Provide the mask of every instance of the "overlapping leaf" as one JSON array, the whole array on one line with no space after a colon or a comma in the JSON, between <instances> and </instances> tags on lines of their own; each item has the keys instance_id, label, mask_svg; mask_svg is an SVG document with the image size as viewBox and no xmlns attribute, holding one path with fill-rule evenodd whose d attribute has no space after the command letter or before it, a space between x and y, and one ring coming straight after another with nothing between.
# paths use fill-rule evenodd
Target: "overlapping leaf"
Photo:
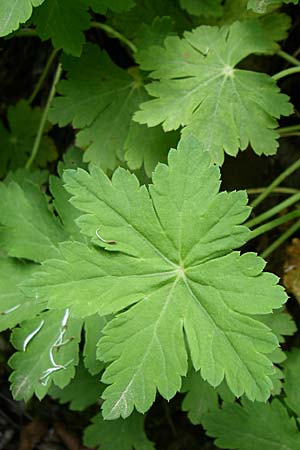
<instances>
[{"instance_id":1,"label":"overlapping leaf","mask_svg":"<svg viewBox=\"0 0 300 450\"><path fill-rule=\"evenodd\" d=\"M269 7L270 8L279 7L282 3L286 3L284 4L290 3L297 4L299 0L248 0L248 8L258 13L266 13Z\"/></svg>"},{"instance_id":2,"label":"overlapping leaf","mask_svg":"<svg viewBox=\"0 0 300 450\"><path fill-rule=\"evenodd\" d=\"M294 418L289 417L287 410L279 400L275 399L270 403L263 404L244 400L241 405L235 404L225 404L222 409L213 411L202 420L208 435L216 438L216 445L221 448L228 449L251 450L261 448L265 450L276 450L281 449L298 450L300 447L300 434Z\"/></svg>"},{"instance_id":3,"label":"overlapping leaf","mask_svg":"<svg viewBox=\"0 0 300 450\"><path fill-rule=\"evenodd\" d=\"M164 159L168 149L168 138L159 130L149 130L145 127L137 131L137 126L131 127L132 115L142 101L148 98L138 71L134 69L129 73L119 68L111 62L107 55L99 50L96 46L87 45L81 58L64 58L64 68L69 72L69 79L60 83L58 89L62 96L55 99L51 113L52 121L62 126L72 122L73 126L80 129L77 135L77 144L85 149L84 160L99 165L104 169L115 169L118 160L125 160L124 152L126 148L127 154L126 158L136 169L145 158L148 172L153 169L153 157L149 150L149 157L145 156L145 151L140 150L141 156L136 158L137 144L134 140L135 136L145 132L144 139L149 142L156 138L156 147L161 159Z\"/></svg>"},{"instance_id":4,"label":"overlapping leaf","mask_svg":"<svg viewBox=\"0 0 300 450\"><path fill-rule=\"evenodd\" d=\"M104 450L154 450L154 446L148 439L144 430L144 419L142 415L135 413L125 420L120 419L112 422L105 421L100 414L96 415L92 420L93 423L85 430L84 439L85 445L100 448Z\"/></svg>"},{"instance_id":5,"label":"overlapping leaf","mask_svg":"<svg viewBox=\"0 0 300 450\"><path fill-rule=\"evenodd\" d=\"M180 4L182 8L186 10L191 14L196 16L213 17L221 17L223 9L220 0L180 0Z\"/></svg>"},{"instance_id":6,"label":"overlapping leaf","mask_svg":"<svg viewBox=\"0 0 300 450\"><path fill-rule=\"evenodd\" d=\"M139 412L145 412L154 401L157 389L166 399L171 398L181 387L181 378L187 372L187 342L195 370L201 370L202 377L215 387L225 378L232 392L239 397L244 393L251 399L266 400L272 387L271 377L273 372L272 362L267 355L277 347L278 341L268 328L250 315L269 313L283 303L286 297L281 287L276 286L277 279L274 275L262 272L265 263L253 253L241 254L231 251L245 242L249 234L247 228L240 225L249 214L245 192L219 193L219 170L210 164L209 154L199 148L198 142L188 140L169 154L169 166L159 165L153 176L153 187L140 187L136 178L122 169L117 170L110 181L100 169L96 168L89 174L82 170L65 172L66 189L73 195L71 203L86 213L77 220L82 231L107 251L90 248L80 243L66 243L61 248L62 258L47 261L27 286L27 293L48 301L49 308L64 308L70 306L83 317L96 313L103 315L120 312L105 328L98 349L98 357L111 364L105 371L103 381L110 385L104 392L104 417L110 419L131 415L134 405Z\"/></svg>"},{"instance_id":7,"label":"overlapping leaf","mask_svg":"<svg viewBox=\"0 0 300 450\"><path fill-rule=\"evenodd\" d=\"M291 352L287 354L287 359L284 364L284 371L285 377L284 390L286 395L285 400L288 407L300 418L300 399L299 384L300 362L300 352L298 348L294 348Z\"/></svg>"},{"instance_id":8,"label":"overlapping leaf","mask_svg":"<svg viewBox=\"0 0 300 450\"><path fill-rule=\"evenodd\" d=\"M58 0L45 0L41 6L34 12L33 20L37 27L37 31L42 40L46 40L51 38L53 46L58 49L62 48L65 53L77 56L81 54L82 49L85 39L83 31L89 28L90 22L90 16L87 11L86 0Z\"/></svg>"},{"instance_id":9,"label":"overlapping leaf","mask_svg":"<svg viewBox=\"0 0 300 450\"><path fill-rule=\"evenodd\" d=\"M275 130L280 115L289 115L292 111L292 105L288 103L288 97L280 92L272 78L264 74L236 68L237 64L251 53L269 53L274 51L274 41L265 32L261 22L254 21L236 22L229 27L220 28L203 26L184 34L184 38L174 37L166 38L164 47L153 46L147 51L141 52L138 59L143 69L151 71L151 77L158 80L146 86L149 94L156 98L141 105L141 110L134 115L136 121L152 126L162 123L165 131L176 129L183 125L183 135L195 134L203 142L204 148L210 152L212 160L220 164L224 161L224 152L235 156L239 148L243 150L250 144L257 154L275 154L278 145L277 140L278 134Z\"/></svg>"},{"instance_id":10,"label":"overlapping leaf","mask_svg":"<svg viewBox=\"0 0 300 450\"><path fill-rule=\"evenodd\" d=\"M10 33L18 28L20 23L23 23L29 19L32 13L33 8L42 4L46 0L1 0L0 5L0 36L4 36Z\"/></svg>"},{"instance_id":11,"label":"overlapping leaf","mask_svg":"<svg viewBox=\"0 0 300 450\"><path fill-rule=\"evenodd\" d=\"M9 170L24 166L32 150L40 120L42 112L40 108L31 108L26 101L22 100L16 104L18 105L8 107L8 123L10 128L8 131L0 121L0 176L2 177ZM46 135L51 128L51 124L47 123L44 129L43 135L35 163L38 166L45 167L47 162L55 160L57 156L57 151L51 138Z\"/></svg>"}]
</instances>

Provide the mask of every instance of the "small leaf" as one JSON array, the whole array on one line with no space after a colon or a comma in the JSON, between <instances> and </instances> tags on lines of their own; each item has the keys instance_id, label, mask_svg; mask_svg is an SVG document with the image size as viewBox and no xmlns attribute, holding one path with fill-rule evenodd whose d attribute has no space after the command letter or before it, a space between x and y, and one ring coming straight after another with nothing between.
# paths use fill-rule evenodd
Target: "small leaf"
<instances>
[{"instance_id":1,"label":"small leaf","mask_svg":"<svg viewBox=\"0 0 300 450\"><path fill-rule=\"evenodd\" d=\"M225 404L222 409L215 410L205 416L202 422L209 436L216 438L215 444L221 448L228 449L251 450L261 448L265 450L277 450L281 449L298 450L300 447L300 434L294 418L289 417L288 412L280 401L276 399L269 403L252 403L243 399L242 405L234 404Z\"/></svg>"},{"instance_id":2,"label":"small leaf","mask_svg":"<svg viewBox=\"0 0 300 450\"><path fill-rule=\"evenodd\" d=\"M86 446L101 448L101 450L154 450L154 446L148 439L144 430L144 419L142 415L135 413L125 420L121 419L108 422L104 420L100 414L96 415L92 420L93 424L86 428L84 435L84 442Z\"/></svg>"},{"instance_id":3,"label":"small leaf","mask_svg":"<svg viewBox=\"0 0 300 450\"><path fill-rule=\"evenodd\" d=\"M290 409L299 417L300 417L300 399L299 384L300 362L300 349L294 348L291 352L287 353L287 360L283 363L285 380L284 387L284 391L286 395L285 402Z\"/></svg>"},{"instance_id":4,"label":"small leaf","mask_svg":"<svg viewBox=\"0 0 300 450\"><path fill-rule=\"evenodd\" d=\"M221 4L221 0L180 0L180 4L182 8L186 10L189 14L197 16L212 17L219 17L222 15L223 9Z\"/></svg>"},{"instance_id":5,"label":"small leaf","mask_svg":"<svg viewBox=\"0 0 300 450\"><path fill-rule=\"evenodd\" d=\"M26 22L31 16L33 7L41 5L45 0L20 0L16 1L8 0L1 0L0 5L0 36L4 36L10 33L18 28L20 23Z\"/></svg>"},{"instance_id":6,"label":"small leaf","mask_svg":"<svg viewBox=\"0 0 300 450\"><path fill-rule=\"evenodd\" d=\"M298 4L298 0L248 0L248 9L251 9L257 13L263 14L267 12L268 8L275 8L281 6L282 3L288 4L289 3Z\"/></svg>"}]
</instances>

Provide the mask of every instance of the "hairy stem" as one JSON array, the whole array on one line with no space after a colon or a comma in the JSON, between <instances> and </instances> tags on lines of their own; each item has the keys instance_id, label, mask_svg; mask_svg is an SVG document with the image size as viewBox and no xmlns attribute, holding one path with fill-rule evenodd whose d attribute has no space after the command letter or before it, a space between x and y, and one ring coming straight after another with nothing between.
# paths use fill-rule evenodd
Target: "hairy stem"
<instances>
[{"instance_id":1,"label":"hairy stem","mask_svg":"<svg viewBox=\"0 0 300 450\"><path fill-rule=\"evenodd\" d=\"M34 89L34 90L28 100L29 104L31 104L34 100L39 92L48 74L52 64L59 50L55 49L51 52L51 53L44 68L40 77Z\"/></svg>"},{"instance_id":2,"label":"hairy stem","mask_svg":"<svg viewBox=\"0 0 300 450\"><path fill-rule=\"evenodd\" d=\"M106 24L98 22L93 21L92 20L91 25L92 28L96 28L104 31L113 38L115 38L119 40L125 44L133 53L137 53L137 47L129 40L123 35L119 32L110 26Z\"/></svg>"},{"instance_id":3,"label":"hairy stem","mask_svg":"<svg viewBox=\"0 0 300 450\"><path fill-rule=\"evenodd\" d=\"M293 56L287 53L282 50L281 50L277 52L278 55L287 61L295 66L300 66L300 61L298 60Z\"/></svg>"},{"instance_id":4,"label":"hairy stem","mask_svg":"<svg viewBox=\"0 0 300 450\"><path fill-rule=\"evenodd\" d=\"M251 231L250 238L249 240L253 239L259 236L260 235L265 233L295 218L300 217L300 211L296 210L282 216L258 227Z\"/></svg>"},{"instance_id":5,"label":"hairy stem","mask_svg":"<svg viewBox=\"0 0 300 450\"><path fill-rule=\"evenodd\" d=\"M293 195L279 204L263 213L252 219L248 221L245 225L249 227L259 224L285 209L297 202L300 201L300 193L298 193Z\"/></svg>"},{"instance_id":6,"label":"hairy stem","mask_svg":"<svg viewBox=\"0 0 300 450\"><path fill-rule=\"evenodd\" d=\"M269 246L262 252L260 256L264 258L266 258L280 246L290 237L300 228L300 221L298 221L295 223L284 233Z\"/></svg>"},{"instance_id":7,"label":"hairy stem","mask_svg":"<svg viewBox=\"0 0 300 450\"><path fill-rule=\"evenodd\" d=\"M290 133L299 132L300 130L300 125L291 125L293 126L282 127L278 129L277 130L281 136L289 135Z\"/></svg>"},{"instance_id":8,"label":"hairy stem","mask_svg":"<svg viewBox=\"0 0 300 450\"><path fill-rule=\"evenodd\" d=\"M274 188L271 193L272 194L292 194L299 193L300 191L300 190L292 188L284 187L280 187L278 188ZM266 188L267 187L261 187L257 188L253 188L247 189L247 191L248 195L254 195L259 194L265 192Z\"/></svg>"},{"instance_id":9,"label":"hairy stem","mask_svg":"<svg viewBox=\"0 0 300 450\"><path fill-rule=\"evenodd\" d=\"M276 81L289 75L300 72L300 67L298 66L296 67L294 67L283 70L272 76L272 78Z\"/></svg>"},{"instance_id":10,"label":"hairy stem","mask_svg":"<svg viewBox=\"0 0 300 450\"><path fill-rule=\"evenodd\" d=\"M258 205L279 185L290 175L298 169L300 168L300 159L298 159L290 166L284 171L266 188L250 205L253 209L254 208Z\"/></svg>"},{"instance_id":11,"label":"hairy stem","mask_svg":"<svg viewBox=\"0 0 300 450\"><path fill-rule=\"evenodd\" d=\"M49 111L50 106L56 91L56 86L60 78L62 70L60 62L57 67L56 71L51 88L47 101L46 105L43 112L39 126L30 157L27 161L25 166L28 170L30 168L37 154L40 144L47 119Z\"/></svg>"}]
</instances>

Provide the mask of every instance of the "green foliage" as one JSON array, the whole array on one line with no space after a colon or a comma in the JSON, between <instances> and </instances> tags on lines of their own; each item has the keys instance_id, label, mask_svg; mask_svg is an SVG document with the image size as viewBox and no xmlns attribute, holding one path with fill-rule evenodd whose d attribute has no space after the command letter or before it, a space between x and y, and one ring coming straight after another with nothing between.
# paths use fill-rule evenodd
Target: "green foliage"
<instances>
[{"instance_id":1,"label":"green foliage","mask_svg":"<svg viewBox=\"0 0 300 450\"><path fill-rule=\"evenodd\" d=\"M263 448L266 450L276 450L280 448L284 448L292 450L298 450L300 445L300 435L294 418L289 417L288 413L283 404L277 398L270 403L254 403L244 400L241 405L236 404L225 404L222 409L214 411L202 420L209 436L216 437L216 445L221 448L229 449L252 450L258 448Z\"/></svg>"},{"instance_id":2,"label":"green foliage","mask_svg":"<svg viewBox=\"0 0 300 450\"><path fill-rule=\"evenodd\" d=\"M183 125L183 136L193 134L201 139L204 148L210 152L213 161L222 164L224 159L224 151L229 154L235 156L239 149L244 150L250 144L257 154L275 154L278 144L276 140L279 135L274 129L277 125L276 119L283 115L291 115L292 107L288 102L288 97L280 93L274 81L268 75L235 68L238 63L252 53L272 53L276 46L259 21L248 21L246 22L236 22L228 28L200 27L190 32L184 33L184 38L172 37L166 38L164 47L152 47L139 55L139 59L142 69L151 71L150 76L157 80L147 86L147 92L156 99L141 104L141 110L135 114L135 120L151 127L162 123L165 131L176 129ZM235 46L238 39L242 45Z\"/></svg>"},{"instance_id":3,"label":"green foliage","mask_svg":"<svg viewBox=\"0 0 300 450\"><path fill-rule=\"evenodd\" d=\"M31 108L25 100L22 100L14 106L9 107L7 117L9 128L8 130L1 121L0 124L0 143L1 147L0 160L0 176L3 176L8 170L12 170L24 166L29 156L33 146L36 135L36 131L41 118L41 109L37 107ZM45 128L40 147L39 152L36 159L35 164L41 167L45 167L47 163L57 159L57 152L52 140L47 134L51 128L51 124L47 124Z\"/></svg>"},{"instance_id":4,"label":"green foliage","mask_svg":"<svg viewBox=\"0 0 300 450\"><path fill-rule=\"evenodd\" d=\"M280 118L294 112L286 92L294 99L293 84L282 82L283 77L300 72L297 50L287 33L292 22L297 27L292 5L285 9L291 17L276 10L284 4L297 4L298 0L165 0L2 0L0 6L0 37L12 33L2 44L6 52L1 65L2 98L0 132L0 329L15 349L4 369L9 371L12 393L16 400L43 399L46 395L84 415L78 424L91 422L84 432L84 445L105 450L154 450L153 440L168 421L162 437L166 448L177 447L177 443L165 444L169 426L176 435L170 414L176 411L176 425L180 406L194 426L202 425L220 448L248 450L300 449L299 385L300 357L295 323L283 306L287 298L275 275L264 271L265 261L255 253L272 242L263 254L268 254L300 225L296 222L273 243L273 236L249 243L258 232L251 233L245 222L251 213L245 191L221 191L221 166L228 155L237 156L239 151L250 147L257 155L275 155L279 139L300 131L296 115L280 126ZM277 185L300 166L297 161L255 200L256 205L276 188L281 196L291 191ZM144 417L155 401L165 404L178 393L183 397L158 418L156 406ZM263 224L264 233L297 215L297 210ZM300 200L298 192L267 216ZM22 77L23 99L13 89ZM234 187L237 164L233 163L230 185ZM184 440L179 445L189 448L196 447Z\"/></svg>"},{"instance_id":5,"label":"green foliage","mask_svg":"<svg viewBox=\"0 0 300 450\"><path fill-rule=\"evenodd\" d=\"M101 450L115 450L116 448L119 450L154 450L154 447L150 441L146 437L143 427L143 416L134 412L129 418L125 420L121 419L111 422L104 421L100 414L94 417L92 421L93 423L86 429L84 439L86 446L100 446Z\"/></svg>"},{"instance_id":6,"label":"green foliage","mask_svg":"<svg viewBox=\"0 0 300 450\"><path fill-rule=\"evenodd\" d=\"M115 171L111 183L101 170L94 168L90 175L82 170L65 172L66 188L72 195L71 203L86 213L77 220L81 230L106 251L99 251L78 243L66 243L61 248L62 258L46 261L41 271L29 281L27 292L48 303L50 308L71 308L82 317L98 312L103 315L119 312L129 306L133 306L110 321L103 331L105 336L99 340L98 358L111 363L104 373L103 381L111 385L104 392L104 416L110 419L129 416L135 406L138 411L145 412L154 401L156 389L168 400L180 389L181 381L187 370L187 356L183 333L184 329L194 367L213 386L219 385L225 376L231 391L238 396L244 393L251 399L265 400L269 396L272 385L270 377L273 371L271 362L265 354L271 353L277 346L277 339L262 323L247 315L268 313L282 305L286 298L274 275L261 272L265 263L252 253L242 255L232 250L247 241L248 229L240 224L249 214L245 192L219 193L219 171L215 166L211 166L208 153L198 148L198 141L188 140L169 153L169 167L159 164L153 175L153 184L147 189L139 186L137 179L122 169ZM211 298L220 298L222 302L212 303Z\"/></svg>"},{"instance_id":7,"label":"green foliage","mask_svg":"<svg viewBox=\"0 0 300 450\"><path fill-rule=\"evenodd\" d=\"M4 36L10 33L18 28L20 23L27 21L31 17L33 7L41 5L45 0L14 0L16 1L8 0L2 0L0 4L0 36Z\"/></svg>"}]
</instances>

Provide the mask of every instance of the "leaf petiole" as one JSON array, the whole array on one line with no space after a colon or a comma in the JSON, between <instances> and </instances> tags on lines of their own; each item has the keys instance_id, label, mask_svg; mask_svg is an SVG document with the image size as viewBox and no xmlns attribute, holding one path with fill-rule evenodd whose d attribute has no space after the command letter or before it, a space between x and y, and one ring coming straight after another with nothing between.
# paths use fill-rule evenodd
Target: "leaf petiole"
<instances>
[{"instance_id":1,"label":"leaf petiole","mask_svg":"<svg viewBox=\"0 0 300 450\"><path fill-rule=\"evenodd\" d=\"M280 246L290 237L300 228L300 220L295 223L284 233L269 246L262 252L260 256L263 258L266 258Z\"/></svg>"},{"instance_id":2,"label":"leaf petiole","mask_svg":"<svg viewBox=\"0 0 300 450\"><path fill-rule=\"evenodd\" d=\"M249 240L253 239L259 236L260 235L265 233L295 218L300 217L300 210L296 210L286 214L281 217L280 217L260 226L251 231L250 238Z\"/></svg>"},{"instance_id":3,"label":"leaf petiole","mask_svg":"<svg viewBox=\"0 0 300 450\"><path fill-rule=\"evenodd\" d=\"M300 61L293 56L289 54L282 50L281 50L277 52L278 56L279 56L295 66L300 66Z\"/></svg>"},{"instance_id":4,"label":"leaf petiole","mask_svg":"<svg viewBox=\"0 0 300 450\"><path fill-rule=\"evenodd\" d=\"M289 75L291 75L295 73L299 73L300 71L300 67L298 66L296 67L294 67L283 70L272 76L272 78L276 81Z\"/></svg>"},{"instance_id":5,"label":"leaf petiole","mask_svg":"<svg viewBox=\"0 0 300 450\"><path fill-rule=\"evenodd\" d=\"M51 53L44 68L38 81L34 89L34 90L28 100L28 103L31 104L34 100L39 92L48 74L52 64L59 50L55 49L51 52Z\"/></svg>"}]
</instances>

